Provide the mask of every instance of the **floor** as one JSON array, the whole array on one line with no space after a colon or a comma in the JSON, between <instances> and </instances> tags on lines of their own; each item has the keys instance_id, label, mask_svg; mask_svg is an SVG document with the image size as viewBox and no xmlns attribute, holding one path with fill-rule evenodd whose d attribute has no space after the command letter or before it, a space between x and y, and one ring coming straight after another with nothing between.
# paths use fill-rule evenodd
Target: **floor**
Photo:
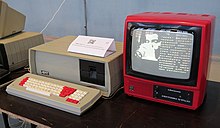
<instances>
[{"instance_id":1,"label":"floor","mask_svg":"<svg viewBox=\"0 0 220 128\"><path fill-rule=\"evenodd\" d=\"M11 128L31 128L30 124L29 123L25 123L17 119L9 118L9 121ZM5 128L4 126L3 117L2 119L2 114L0 114L0 128Z\"/></svg>"}]
</instances>

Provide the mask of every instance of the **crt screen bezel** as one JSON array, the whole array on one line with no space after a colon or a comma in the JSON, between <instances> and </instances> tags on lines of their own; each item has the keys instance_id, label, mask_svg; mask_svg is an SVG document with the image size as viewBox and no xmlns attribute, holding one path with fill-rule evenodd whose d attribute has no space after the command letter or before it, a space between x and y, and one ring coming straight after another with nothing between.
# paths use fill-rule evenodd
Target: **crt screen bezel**
<instances>
[{"instance_id":1,"label":"crt screen bezel","mask_svg":"<svg viewBox=\"0 0 220 128\"><path fill-rule=\"evenodd\" d=\"M199 62L200 48L201 44L201 40L202 28L197 26L187 26L183 25L167 24L157 24L153 23L135 22L128 22L127 24L126 33L127 31L126 38L126 65L126 74L129 75L136 77L154 81L164 82L167 83L183 85L188 86L196 86L198 73ZM179 30L186 31L194 35L193 48L192 62L191 66L191 70L189 79L180 79L172 78L157 76L152 75L139 72L132 70L131 60L131 56L132 38L132 30L137 29L139 28L141 28L145 29L150 28L154 28L158 30L162 29L166 29Z\"/></svg>"}]
</instances>

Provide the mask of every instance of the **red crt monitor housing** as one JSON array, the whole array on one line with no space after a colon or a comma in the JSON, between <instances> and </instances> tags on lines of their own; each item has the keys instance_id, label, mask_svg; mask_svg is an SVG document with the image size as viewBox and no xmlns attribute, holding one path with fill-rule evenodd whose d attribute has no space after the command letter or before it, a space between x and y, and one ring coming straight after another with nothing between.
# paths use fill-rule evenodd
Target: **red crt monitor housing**
<instances>
[{"instance_id":1,"label":"red crt monitor housing","mask_svg":"<svg viewBox=\"0 0 220 128\"><path fill-rule=\"evenodd\" d=\"M124 90L127 95L161 103L194 110L198 108L203 102L206 92L207 78L209 58L211 53L211 49L213 40L215 16L203 14L173 13L169 12L143 12L145 13L136 14L127 16L124 29L124 49L123 60Z\"/></svg>"}]
</instances>

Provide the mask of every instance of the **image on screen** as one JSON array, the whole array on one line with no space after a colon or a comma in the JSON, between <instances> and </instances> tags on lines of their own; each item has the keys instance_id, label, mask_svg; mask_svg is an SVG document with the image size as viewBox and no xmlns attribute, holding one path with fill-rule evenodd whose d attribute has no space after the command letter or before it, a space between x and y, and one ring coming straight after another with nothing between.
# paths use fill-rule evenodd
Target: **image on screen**
<instances>
[{"instance_id":1,"label":"image on screen","mask_svg":"<svg viewBox=\"0 0 220 128\"><path fill-rule=\"evenodd\" d=\"M193 45L194 35L185 31L176 30L174 31L168 29L164 29L158 30L152 28L150 29L146 29L141 28L133 30L132 35L132 43L131 64L132 70L138 72L151 75L162 77L180 79L188 79L190 78L190 74L192 61Z\"/></svg>"}]
</instances>

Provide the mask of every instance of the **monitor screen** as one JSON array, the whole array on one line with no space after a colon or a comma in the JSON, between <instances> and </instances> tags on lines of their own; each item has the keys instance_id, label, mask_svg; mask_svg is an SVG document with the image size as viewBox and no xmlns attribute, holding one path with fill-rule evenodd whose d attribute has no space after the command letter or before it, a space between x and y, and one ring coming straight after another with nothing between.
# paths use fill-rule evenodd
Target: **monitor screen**
<instances>
[{"instance_id":1,"label":"monitor screen","mask_svg":"<svg viewBox=\"0 0 220 128\"><path fill-rule=\"evenodd\" d=\"M193 47L194 35L186 31L181 30L163 29L158 30L154 28L137 28L132 31L131 57L131 66L132 70L138 72L151 75L169 78L182 79L189 79L190 77L191 68L193 51Z\"/></svg>"},{"instance_id":2,"label":"monitor screen","mask_svg":"<svg viewBox=\"0 0 220 128\"><path fill-rule=\"evenodd\" d=\"M125 70L126 74L138 78L142 78L146 80L158 81L163 82L169 83L178 84L189 86L195 86L197 81L198 71L199 62L200 58L201 35L202 31L201 27L197 26L189 26L174 24L165 24L142 22L128 22L127 28L126 39L126 53Z\"/></svg>"}]
</instances>

